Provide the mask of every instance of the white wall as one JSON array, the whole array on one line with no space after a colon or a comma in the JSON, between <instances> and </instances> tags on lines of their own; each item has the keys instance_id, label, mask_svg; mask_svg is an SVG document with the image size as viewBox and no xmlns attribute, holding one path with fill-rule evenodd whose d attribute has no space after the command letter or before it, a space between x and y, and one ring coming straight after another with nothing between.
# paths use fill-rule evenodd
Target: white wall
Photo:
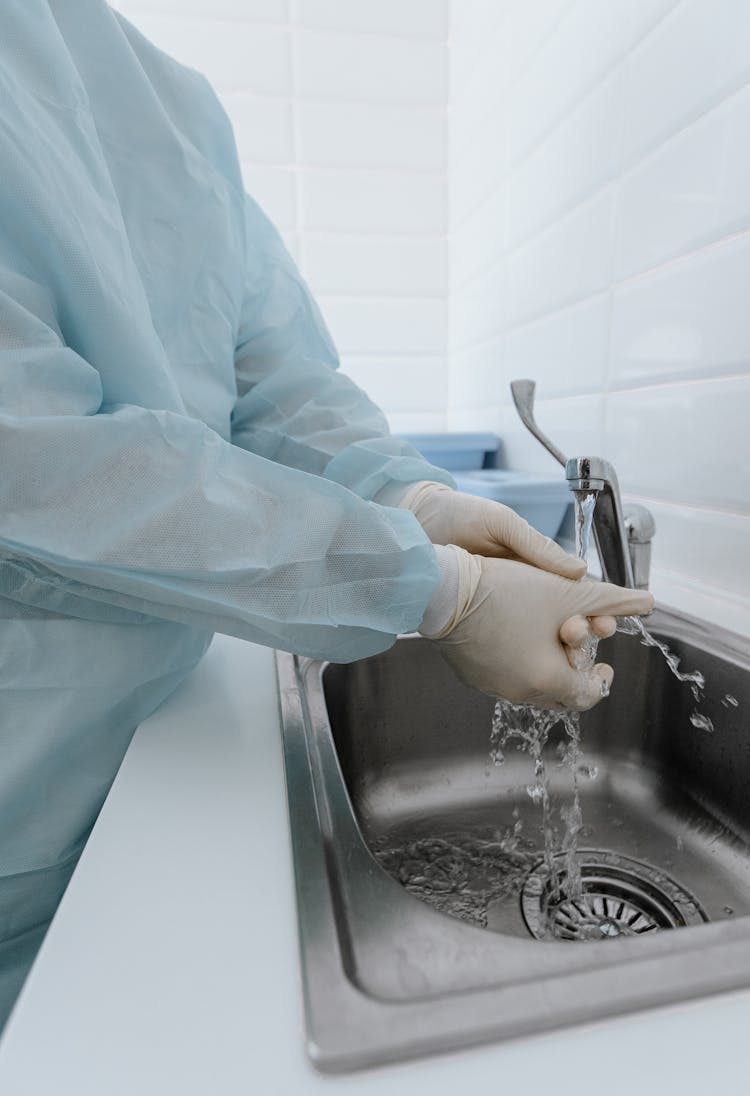
<instances>
[{"instance_id":1,"label":"white wall","mask_svg":"<svg viewBox=\"0 0 750 1096\"><path fill-rule=\"evenodd\" d=\"M654 591L669 603L687 606L739 627L750 609L750 52L750 3L739 0L453 0L451 36L450 151L451 315L450 426L500 428L512 466L554 471L557 466L520 425L509 405L508 380L526 375L538 381L538 421L569 455L591 452L612 458L628 495L647 502L657 518Z\"/></svg>"},{"instance_id":2,"label":"white wall","mask_svg":"<svg viewBox=\"0 0 750 1096\"><path fill-rule=\"evenodd\" d=\"M558 468L516 420L507 392L510 378L529 375L538 381L540 424L571 454L587 451L613 458L628 496L645 500L657 518L654 589L664 600L746 628L750 601L750 313L750 4L745 0L120 0L118 6L158 44L211 78L234 123L247 185L282 230L331 324L346 369L388 411L393 429L490 428L502 434L511 466L555 472Z\"/></svg>"},{"instance_id":3,"label":"white wall","mask_svg":"<svg viewBox=\"0 0 750 1096\"><path fill-rule=\"evenodd\" d=\"M322 307L342 356L343 367L387 411L394 430L444 429L447 391L447 286L446 113L448 85L448 0L120 0L114 5L160 47L210 78L233 122L247 187L282 231Z\"/></svg>"}]
</instances>

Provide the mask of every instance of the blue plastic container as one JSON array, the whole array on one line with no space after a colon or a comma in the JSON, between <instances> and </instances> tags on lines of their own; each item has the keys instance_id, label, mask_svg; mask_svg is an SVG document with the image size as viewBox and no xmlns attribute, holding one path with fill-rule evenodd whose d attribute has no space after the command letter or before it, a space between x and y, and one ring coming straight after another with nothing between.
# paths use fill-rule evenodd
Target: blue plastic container
<instances>
[{"instance_id":1,"label":"blue plastic container","mask_svg":"<svg viewBox=\"0 0 750 1096\"><path fill-rule=\"evenodd\" d=\"M542 533L553 538L558 532L570 505L571 496L565 477L542 477L528 473L495 469L500 440L497 436L489 433L468 432L401 435L431 463L452 472L459 490L492 499L511 507Z\"/></svg>"},{"instance_id":2,"label":"blue plastic container","mask_svg":"<svg viewBox=\"0 0 750 1096\"><path fill-rule=\"evenodd\" d=\"M432 433L401 435L403 439L416 448L426 460L438 467L451 471L490 468L494 467L496 454L499 446L499 437L490 433L468 433Z\"/></svg>"},{"instance_id":3,"label":"blue plastic container","mask_svg":"<svg viewBox=\"0 0 750 1096\"><path fill-rule=\"evenodd\" d=\"M571 500L571 493L563 474L558 478L547 478L521 472L493 469L480 469L460 472L454 476L458 489L464 492L489 498L507 505L518 513L543 534L552 538L556 536L565 516Z\"/></svg>"}]
</instances>

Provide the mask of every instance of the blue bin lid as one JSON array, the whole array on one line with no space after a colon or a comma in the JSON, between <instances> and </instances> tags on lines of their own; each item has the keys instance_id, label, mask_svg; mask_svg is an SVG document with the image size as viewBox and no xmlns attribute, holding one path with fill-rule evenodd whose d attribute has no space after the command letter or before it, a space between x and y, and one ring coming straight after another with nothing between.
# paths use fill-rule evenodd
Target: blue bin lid
<instances>
[{"instance_id":1,"label":"blue bin lid","mask_svg":"<svg viewBox=\"0 0 750 1096\"><path fill-rule=\"evenodd\" d=\"M498 497L507 502L517 499L521 501L533 498L539 500L566 500L571 497L567 481L562 473L557 477L499 469L480 469L457 472L454 478L459 489L491 498Z\"/></svg>"},{"instance_id":2,"label":"blue bin lid","mask_svg":"<svg viewBox=\"0 0 750 1096\"><path fill-rule=\"evenodd\" d=\"M490 433L476 432L437 432L429 433L403 434L399 436L419 450L427 449L432 450L480 450L484 452L496 452L499 447L499 436Z\"/></svg>"}]
</instances>

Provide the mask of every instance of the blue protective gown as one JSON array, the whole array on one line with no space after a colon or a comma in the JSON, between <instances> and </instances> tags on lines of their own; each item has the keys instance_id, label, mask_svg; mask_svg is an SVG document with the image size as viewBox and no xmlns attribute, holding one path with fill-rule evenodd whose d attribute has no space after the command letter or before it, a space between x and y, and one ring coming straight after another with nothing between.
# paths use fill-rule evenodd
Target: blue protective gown
<instances>
[{"instance_id":1,"label":"blue protective gown","mask_svg":"<svg viewBox=\"0 0 750 1096\"><path fill-rule=\"evenodd\" d=\"M5 0L0 38L0 807L0 1023L5 1015L51 918L137 724L162 702L201 658L215 630L320 658L346 662L386 649L398 632L415 629L440 577L433 550L412 514L368 501L389 483L448 478L390 435L381 412L337 368L336 354L319 313L273 227L243 190L230 124L204 78L170 60L100 0Z\"/></svg>"}]
</instances>

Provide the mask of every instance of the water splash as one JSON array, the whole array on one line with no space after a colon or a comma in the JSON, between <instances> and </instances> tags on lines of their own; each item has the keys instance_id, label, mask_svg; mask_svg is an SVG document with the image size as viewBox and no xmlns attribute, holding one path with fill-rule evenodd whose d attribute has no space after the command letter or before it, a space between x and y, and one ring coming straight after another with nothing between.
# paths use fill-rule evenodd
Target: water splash
<instances>
[{"instance_id":1,"label":"water splash","mask_svg":"<svg viewBox=\"0 0 750 1096\"><path fill-rule=\"evenodd\" d=\"M684 672L679 670L680 660L663 641L659 640L648 631L640 618L629 616L618 619L617 630L625 634L638 635L642 645L658 649L664 658L669 669L678 681L689 685L694 701L699 705L705 698L705 677L699 670ZM714 724L710 718L696 709L689 715L689 721L693 727L709 732L714 732ZM721 702L724 707L738 707L738 701L730 694L726 694Z\"/></svg>"},{"instance_id":2,"label":"water splash","mask_svg":"<svg viewBox=\"0 0 750 1096\"><path fill-rule=\"evenodd\" d=\"M692 725L697 728L709 732L714 732L714 725L710 718L704 714L699 712L696 710L690 715L689 720Z\"/></svg>"},{"instance_id":3,"label":"water splash","mask_svg":"<svg viewBox=\"0 0 750 1096\"><path fill-rule=\"evenodd\" d=\"M522 822L516 809L514 825L497 831L484 831L474 834L450 833L440 837L427 837L392 845L375 851L376 858L384 869L395 878L411 893L441 911L481 927L487 927L488 908L491 903L519 893L529 873L538 861L538 852L535 842L522 836Z\"/></svg>"},{"instance_id":4,"label":"water splash","mask_svg":"<svg viewBox=\"0 0 750 1096\"><path fill-rule=\"evenodd\" d=\"M560 808L560 816L565 828L561 848L567 853L566 864L567 875L566 892L570 897L581 894L580 872L577 859L577 844L583 825L578 778L579 770L589 776L597 774L594 766L586 767L581 764L579 713L548 710L499 699L496 704L491 731L491 757L496 764L501 763L509 745L529 755L533 761L534 782L528 784L526 789L529 799L542 810L542 831L544 842L544 858L555 893L552 898L557 898L558 873L554 865L555 846L552 803L549 792L549 782L544 755L550 732L555 725L562 723L568 739L559 749L560 763L571 771L573 802Z\"/></svg>"},{"instance_id":5,"label":"water splash","mask_svg":"<svg viewBox=\"0 0 750 1096\"><path fill-rule=\"evenodd\" d=\"M518 749L529 754L533 762L534 781L527 786L527 794L535 804L541 806L545 862L551 870L553 864L554 846L551 803L549 793L549 785L543 753L550 731L562 713L537 708L531 705L520 705L498 698L493 717L490 739L490 756L496 765L502 762L507 747L512 744Z\"/></svg>"},{"instance_id":6,"label":"water splash","mask_svg":"<svg viewBox=\"0 0 750 1096\"><path fill-rule=\"evenodd\" d=\"M581 757L580 742L581 734L579 713L561 713L561 719L568 737L567 746L562 759L563 764L567 766L571 774L573 791L572 804L561 806L560 815L565 827L562 848L566 855L566 896L572 899L582 896L583 888L580 867L577 856L578 841L583 825L578 776L581 767Z\"/></svg>"},{"instance_id":7,"label":"water splash","mask_svg":"<svg viewBox=\"0 0 750 1096\"><path fill-rule=\"evenodd\" d=\"M653 647L660 651L673 675L681 682L689 684L694 698L698 702L703 699L705 687L705 676L699 671L683 672L679 670L680 660L663 641L659 640L648 631L640 618L634 616L618 617L617 631L626 634L639 636L641 642L644 646Z\"/></svg>"}]
</instances>

